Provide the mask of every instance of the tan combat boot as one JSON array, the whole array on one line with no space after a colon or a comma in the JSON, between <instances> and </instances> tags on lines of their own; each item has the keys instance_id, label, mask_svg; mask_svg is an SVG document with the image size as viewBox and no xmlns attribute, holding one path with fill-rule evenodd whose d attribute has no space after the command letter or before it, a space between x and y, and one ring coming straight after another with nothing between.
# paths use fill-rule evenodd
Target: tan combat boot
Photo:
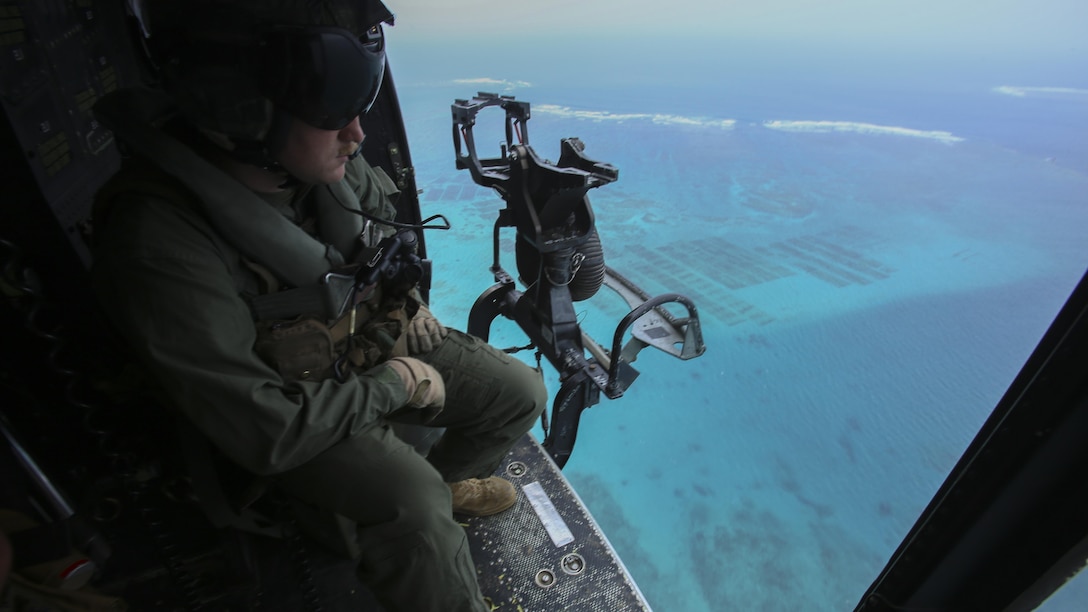
<instances>
[{"instance_id":1,"label":"tan combat boot","mask_svg":"<svg viewBox=\"0 0 1088 612\"><path fill-rule=\"evenodd\" d=\"M486 479L477 479L473 478L449 484L452 495L452 508L454 513L472 516L487 516L501 512L513 506L516 500L516 490L511 483L499 477L493 476Z\"/></svg>"}]
</instances>

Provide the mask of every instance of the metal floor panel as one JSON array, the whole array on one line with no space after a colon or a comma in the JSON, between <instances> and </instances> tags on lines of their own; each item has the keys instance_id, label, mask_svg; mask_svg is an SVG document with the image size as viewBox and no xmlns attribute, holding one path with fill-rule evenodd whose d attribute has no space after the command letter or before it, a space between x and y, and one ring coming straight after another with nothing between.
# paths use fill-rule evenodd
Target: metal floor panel
<instances>
[{"instance_id":1,"label":"metal floor panel","mask_svg":"<svg viewBox=\"0 0 1088 612\"><path fill-rule=\"evenodd\" d=\"M500 612L597 612L650 611L649 606L598 526L559 469L536 440L528 433L515 446L495 473L513 483L518 491L518 500L512 510L488 517L458 518L466 528L482 591Z\"/></svg>"}]
</instances>

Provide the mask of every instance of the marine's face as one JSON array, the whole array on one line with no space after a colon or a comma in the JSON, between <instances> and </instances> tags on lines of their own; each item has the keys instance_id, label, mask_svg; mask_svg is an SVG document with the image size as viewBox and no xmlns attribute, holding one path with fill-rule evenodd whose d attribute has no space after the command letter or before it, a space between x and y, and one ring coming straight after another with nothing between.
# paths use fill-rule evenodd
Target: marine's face
<instances>
[{"instance_id":1,"label":"marine's face","mask_svg":"<svg viewBox=\"0 0 1088 612\"><path fill-rule=\"evenodd\" d=\"M294 119L288 133L286 141L277 161L292 175L305 183L335 183L343 178L346 164L365 137L358 116L352 122L338 130L324 130L309 125L298 119Z\"/></svg>"}]
</instances>

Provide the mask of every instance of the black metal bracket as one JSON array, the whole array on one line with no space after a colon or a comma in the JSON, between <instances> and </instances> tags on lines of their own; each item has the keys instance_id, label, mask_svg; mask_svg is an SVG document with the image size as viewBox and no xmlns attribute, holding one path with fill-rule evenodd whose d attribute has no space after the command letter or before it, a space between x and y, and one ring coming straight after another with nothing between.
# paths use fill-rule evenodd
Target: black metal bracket
<instances>
[{"instance_id":1,"label":"black metal bracket","mask_svg":"<svg viewBox=\"0 0 1088 612\"><path fill-rule=\"evenodd\" d=\"M595 234L595 221L587 191L619 179L616 167L584 156L584 144L577 138L562 139L559 161L554 164L537 156L528 143L529 103L509 97L481 92L471 100L456 100L452 107L454 145L458 169L468 169L477 184L494 188L506 202L496 221L493 236L494 259L491 267L496 283L477 298L469 314L468 332L487 340L492 321L500 315L515 321L559 374L561 386L553 402L551 422L542 445L561 468L572 452L582 411L599 402L601 391L610 399L620 398L640 373L631 366L642 347L653 346L683 359L695 358L705 352L697 311L692 300L675 293L652 298L614 271L606 269L603 283L619 293L633 309L618 323L610 352L580 330L569 287L584 256L580 251ZM537 253L535 274L523 293L500 263L500 228L516 227L518 238ZM500 158L481 159L476 151L473 129L478 111L495 105L506 111L506 141ZM685 306L689 316L678 319L661 306L672 301ZM624 346L623 339L630 329L633 338Z\"/></svg>"}]
</instances>

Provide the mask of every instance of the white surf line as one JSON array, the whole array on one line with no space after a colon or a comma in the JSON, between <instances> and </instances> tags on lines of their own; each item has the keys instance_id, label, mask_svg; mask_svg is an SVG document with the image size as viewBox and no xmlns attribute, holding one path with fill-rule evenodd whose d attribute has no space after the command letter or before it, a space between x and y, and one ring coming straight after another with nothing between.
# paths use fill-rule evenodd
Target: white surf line
<instances>
[{"instance_id":1,"label":"white surf line","mask_svg":"<svg viewBox=\"0 0 1088 612\"><path fill-rule=\"evenodd\" d=\"M655 124L688 126L695 127L710 127L724 129L732 129L737 121L730 119L713 119L702 117L691 117L679 115L646 113L614 113L606 111L584 110L574 109L566 106L551 104L540 104L533 107L536 112L550 114L564 117L598 122L609 121L621 122L626 121L649 121Z\"/></svg>"},{"instance_id":2,"label":"white surf line","mask_svg":"<svg viewBox=\"0 0 1088 612\"><path fill-rule=\"evenodd\" d=\"M458 85L471 85L500 87L504 89L531 88L532 84L526 81L513 81L501 79L497 79L488 77L479 77L477 78L467 78L453 79L452 82Z\"/></svg>"},{"instance_id":3,"label":"white surf line","mask_svg":"<svg viewBox=\"0 0 1088 612\"><path fill-rule=\"evenodd\" d=\"M1034 95L1053 95L1077 97L1088 97L1088 89L1083 89L1064 87L1011 86L1006 85L993 88L993 92L1016 97L1026 97Z\"/></svg>"},{"instance_id":4,"label":"white surf line","mask_svg":"<svg viewBox=\"0 0 1088 612\"><path fill-rule=\"evenodd\" d=\"M949 144L963 141L963 137L958 137L949 132L934 130L927 131L895 126L888 126L859 122L832 121L792 120L771 120L762 122L763 127L783 131L819 133L846 132L876 135L888 135L930 139Z\"/></svg>"}]
</instances>

